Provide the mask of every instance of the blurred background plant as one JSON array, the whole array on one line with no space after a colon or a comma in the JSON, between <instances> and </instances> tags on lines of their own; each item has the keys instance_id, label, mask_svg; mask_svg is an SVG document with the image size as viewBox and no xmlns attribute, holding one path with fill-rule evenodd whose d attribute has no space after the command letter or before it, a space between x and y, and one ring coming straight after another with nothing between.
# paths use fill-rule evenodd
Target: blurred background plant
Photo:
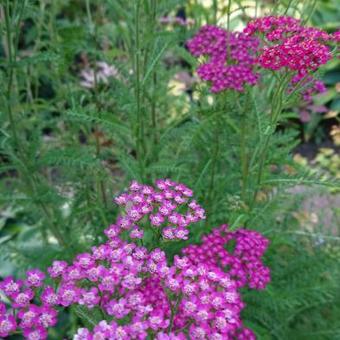
<instances>
[{"instance_id":1,"label":"blurred background plant","mask_svg":"<svg viewBox=\"0 0 340 340\"><path fill-rule=\"evenodd\" d=\"M331 33L339 29L340 9L337 0L312 1L194 0L138 0L134 1L68 0L1 0L0 87L1 202L0 231L1 260L0 275L21 274L29 267L46 268L53 258L70 259L76 253L102 241L102 231L115 218L116 210L112 202L113 195L121 191L131 179L147 182L160 177L168 177L192 187L211 219L192 235L191 241L198 241L202 234L221 223L229 222L233 229L243 225L263 232L272 242L266 261L272 270L273 282L262 294L247 293L248 308L244 317L260 339L340 339L338 321L340 316L339 275L339 180L339 156L340 58L334 59L323 68L318 77L326 83L327 91L313 97L306 107L297 97L285 106L277 132L271 139L261 183L257 183L255 174L258 170L256 158L269 125L267 112L274 94L270 77L264 77L261 87L246 90L246 97L230 91L213 97L207 87L199 81L194 71L196 62L184 45L205 22L240 31L250 19L271 13L286 14L300 18ZM72 334L84 321L71 311L66 313L51 337L57 339ZM250 164L246 185L242 181L240 135L246 136L243 153ZM186 243L180 243L169 249L169 255L176 252ZM316 202L315 206L306 204L306 198ZM326 197L326 203L318 204L320 197Z\"/></svg>"}]
</instances>

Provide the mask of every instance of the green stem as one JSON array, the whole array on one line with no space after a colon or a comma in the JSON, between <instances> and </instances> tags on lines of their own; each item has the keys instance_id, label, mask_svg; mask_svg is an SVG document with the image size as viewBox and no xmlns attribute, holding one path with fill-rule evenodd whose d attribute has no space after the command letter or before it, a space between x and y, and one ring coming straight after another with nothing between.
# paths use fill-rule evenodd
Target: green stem
<instances>
[{"instance_id":1,"label":"green stem","mask_svg":"<svg viewBox=\"0 0 340 340\"><path fill-rule=\"evenodd\" d=\"M141 106L141 60L140 37L140 4L141 0L136 0L135 19L135 87L136 109L137 120L136 133L136 145L137 159L139 163L141 178L144 179L144 160L145 156L144 135L144 119Z\"/></svg>"},{"instance_id":2,"label":"green stem","mask_svg":"<svg viewBox=\"0 0 340 340\"><path fill-rule=\"evenodd\" d=\"M258 16L259 1L257 0L255 2L255 18L259 17Z\"/></svg>"},{"instance_id":3,"label":"green stem","mask_svg":"<svg viewBox=\"0 0 340 340\"><path fill-rule=\"evenodd\" d=\"M174 321L174 318L177 312L182 296L180 295L182 294L178 295L175 305L176 306L171 306L171 314L169 328L168 334L170 334L172 330Z\"/></svg>"},{"instance_id":4,"label":"green stem","mask_svg":"<svg viewBox=\"0 0 340 340\"><path fill-rule=\"evenodd\" d=\"M285 16L288 12L290 8L292 3L293 3L294 0L290 0L288 4L286 9L285 10L284 14Z\"/></svg>"},{"instance_id":5,"label":"green stem","mask_svg":"<svg viewBox=\"0 0 340 340\"><path fill-rule=\"evenodd\" d=\"M213 201L213 195L215 183L215 179L217 164L220 146L218 121L216 124L214 133L215 137L214 142L214 147L212 155L212 160L211 158L212 163L211 167L212 167L210 179L209 191L207 196L208 200L208 204L210 205L210 210L212 210Z\"/></svg>"},{"instance_id":6,"label":"green stem","mask_svg":"<svg viewBox=\"0 0 340 340\"><path fill-rule=\"evenodd\" d=\"M269 131L266 133L265 138L264 145L260 153L259 168L257 176L256 185L251 205L251 208L254 204L257 196L262 180L264 169L265 162L266 160L271 137L275 132L279 117L282 111L283 101L283 96L285 89L285 84L286 76L278 86L276 91L273 97L272 103L272 107L270 115L270 122Z\"/></svg>"},{"instance_id":7,"label":"green stem","mask_svg":"<svg viewBox=\"0 0 340 340\"><path fill-rule=\"evenodd\" d=\"M236 102L239 112L242 117L240 133L240 152L241 174L241 197L243 202L247 204L247 196L248 174L249 164L247 146L247 119L246 112L249 110L247 105L244 109L240 102L239 97L237 97Z\"/></svg>"},{"instance_id":8,"label":"green stem","mask_svg":"<svg viewBox=\"0 0 340 340\"><path fill-rule=\"evenodd\" d=\"M7 111L10 123L10 127L12 131L13 138L15 149L19 147L19 141L15 121L12 110L12 91L14 72L14 64L12 48L12 40L11 29L9 9L9 0L7 0L5 8L5 15L6 37L8 57L8 75L7 94L6 92L7 98L6 102L7 106Z\"/></svg>"},{"instance_id":9,"label":"green stem","mask_svg":"<svg viewBox=\"0 0 340 340\"><path fill-rule=\"evenodd\" d=\"M317 1L315 0L314 0L310 6L310 10L308 16L303 19L302 24L306 24L310 19L313 15L316 9L317 5Z\"/></svg>"},{"instance_id":10,"label":"green stem","mask_svg":"<svg viewBox=\"0 0 340 340\"><path fill-rule=\"evenodd\" d=\"M153 75L153 84L154 92L151 110L152 120L153 138L153 140L156 147L159 141L159 140L157 128L157 124L156 107L156 100L155 95L157 83L157 76L155 72Z\"/></svg>"},{"instance_id":11,"label":"green stem","mask_svg":"<svg viewBox=\"0 0 340 340\"><path fill-rule=\"evenodd\" d=\"M101 118L102 105L100 101L100 96L98 84L97 69L97 56L95 53L94 62L95 60L94 71L94 100L96 108L99 118ZM97 47L97 31L95 26L93 22L91 10L89 0L86 0L86 9L89 27L90 27L90 34L92 37L96 49ZM108 205L107 199L104 182L102 179L98 178L98 175L96 171L95 178L96 176L97 188L98 196L101 196L102 201L104 205L105 209L107 209ZM100 159L101 151L101 146L99 138L99 131L98 124L94 124L95 148L95 155L97 159Z\"/></svg>"},{"instance_id":12,"label":"green stem","mask_svg":"<svg viewBox=\"0 0 340 340\"><path fill-rule=\"evenodd\" d=\"M152 96L151 113L152 127L153 142L154 146L153 158L156 163L158 160L158 150L157 152L159 141L157 121L156 102L157 80L157 74L155 68L152 72L152 87L153 91ZM157 0L151 0L152 14L152 24L151 28L153 35L156 30L157 20Z\"/></svg>"},{"instance_id":13,"label":"green stem","mask_svg":"<svg viewBox=\"0 0 340 340\"><path fill-rule=\"evenodd\" d=\"M247 194L248 176L248 158L246 141L247 135L247 121L245 112L244 112L242 117L241 136L241 145L240 143L241 151L241 166L242 180L242 184L241 197L243 202L246 203L247 201L247 197L246 199Z\"/></svg>"},{"instance_id":14,"label":"green stem","mask_svg":"<svg viewBox=\"0 0 340 340\"><path fill-rule=\"evenodd\" d=\"M213 16L214 14L213 20L213 24L216 25L217 25L217 21L218 7L218 0L213 0Z\"/></svg>"},{"instance_id":15,"label":"green stem","mask_svg":"<svg viewBox=\"0 0 340 340\"><path fill-rule=\"evenodd\" d=\"M89 26L90 30L90 34L93 35L94 33L94 28L93 24L92 15L90 7L90 1L88 0L86 0L86 11L88 19Z\"/></svg>"},{"instance_id":16,"label":"green stem","mask_svg":"<svg viewBox=\"0 0 340 340\"><path fill-rule=\"evenodd\" d=\"M231 11L231 0L228 0L227 11L227 31L228 33L226 41L227 47L227 62L229 58L229 57L231 53L230 49L230 45L228 41L229 37L230 27Z\"/></svg>"}]
</instances>

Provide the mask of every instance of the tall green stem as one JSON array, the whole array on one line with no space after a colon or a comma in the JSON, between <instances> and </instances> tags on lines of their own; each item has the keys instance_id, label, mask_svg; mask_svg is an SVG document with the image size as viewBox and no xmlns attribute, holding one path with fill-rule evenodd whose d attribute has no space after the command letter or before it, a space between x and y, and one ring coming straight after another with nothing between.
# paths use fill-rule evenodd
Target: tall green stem
<instances>
[{"instance_id":1,"label":"tall green stem","mask_svg":"<svg viewBox=\"0 0 340 340\"><path fill-rule=\"evenodd\" d=\"M241 119L240 140L240 153L241 175L241 197L243 202L247 204L247 196L248 176L248 171L249 167L248 162L249 162L248 158L247 141L247 117L248 105L244 108L241 104L238 97L236 100L236 102L239 112L242 117Z\"/></svg>"},{"instance_id":2,"label":"tall green stem","mask_svg":"<svg viewBox=\"0 0 340 340\"><path fill-rule=\"evenodd\" d=\"M134 64L135 62L135 88L136 110L137 121L136 132L136 145L137 159L139 163L140 170L140 174L142 179L144 178L144 160L145 156L144 135L144 119L141 104L141 59L140 36L140 14L141 0L136 0L135 17L135 49L134 53L135 57Z\"/></svg>"},{"instance_id":3,"label":"tall green stem","mask_svg":"<svg viewBox=\"0 0 340 340\"><path fill-rule=\"evenodd\" d=\"M266 132L264 144L262 149L260 152L259 167L257 176L256 185L251 205L252 207L255 202L262 180L264 169L266 159L270 143L271 137L275 132L276 128L280 115L282 111L283 102L283 98L284 92L286 88L286 77L284 77L278 86L276 91L273 97L272 106L270 116L270 122L269 131Z\"/></svg>"},{"instance_id":4,"label":"tall green stem","mask_svg":"<svg viewBox=\"0 0 340 340\"><path fill-rule=\"evenodd\" d=\"M154 148L153 157L154 161L158 161L158 154L157 150L159 141L157 121L156 102L157 80L157 74L155 69L151 72L153 72L152 77L152 88L153 92L152 94L151 113L151 117L152 131ZM151 0L151 5L152 23L151 27L152 33L154 33L156 28L157 20L157 0Z\"/></svg>"},{"instance_id":5,"label":"tall green stem","mask_svg":"<svg viewBox=\"0 0 340 340\"><path fill-rule=\"evenodd\" d=\"M255 0L255 13L254 14L256 15L254 15L256 19L258 16L259 2L258 0Z\"/></svg>"},{"instance_id":6,"label":"tall green stem","mask_svg":"<svg viewBox=\"0 0 340 340\"><path fill-rule=\"evenodd\" d=\"M101 106L100 97L98 84L97 69L97 55L95 55L94 76L94 100L96 108L99 118L101 118L102 104ZM96 49L97 41L98 41L96 28L93 22L90 4L89 0L86 0L86 8L88 24L90 28L90 35L92 36L94 44ZM104 181L98 177L98 172L95 177L96 177L97 187L98 196L101 196L104 206L106 209L108 205L107 200ZM101 151L101 146L99 138L99 129L96 123L94 127L95 145L95 150L96 150L95 154L97 159L100 159Z\"/></svg>"},{"instance_id":7,"label":"tall green stem","mask_svg":"<svg viewBox=\"0 0 340 340\"><path fill-rule=\"evenodd\" d=\"M228 32L226 44L227 44L227 62L228 60L231 52L230 49L230 45L228 41L229 37L230 28L231 12L231 0L228 0L227 11L227 30Z\"/></svg>"},{"instance_id":8,"label":"tall green stem","mask_svg":"<svg viewBox=\"0 0 340 340\"><path fill-rule=\"evenodd\" d=\"M5 12L6 39L7 44L8 60L8 66L7 64L8 74L7 92L6 94L7 98L6 102L7 106L7 111L10 123L10 127L12 131L14 144L15 148L19 148L19 141L15 122L12 110L12 91L14 72L14 63L15 61L13 57L12 42L11 26L10 19L10 9L9 0L7 0L4 12Z\"/></svg>"},{"instance_id":9,"label":"tall green stem","mask_svg":"<svg viewBox=\"0 0 340 340\"><path fill-rule=\"evenodd\" d=\"M247 196L248 174L248 158L246 141L247 135L247 122L246 115L244 112L242 116L241 137L241 164L242 182L241 197L243 202L246 203L247 201Z\"/></svg>"},{"instance_id":10,"label":"tall green stem","mask_svg":"<svg viewBox=\"0 0 340 340\"><path fill-rule=\"evenodd\" d=\"M294 0L289 0L289 2L284 12L284 14L285 16L288 12L290 8L292 3L293 3Z\"/></svg>"},{"instance_id":11,"label":"tall green stem","mask_svg":"<svg viewBox=\"0 0 340 340\"><path fill-rule=\"evenodd\" d=\"M208 203L211 211L213 203L214 202L213 197L214 188L215 184L215 179L218 160L219 153L220 149L220 138L219 133L220 133L219 129L218 122L216 122L216 126L214 128L214 139L212 155L211 162L211 171L209 188L207 197L208 199Z\"/></svg>"},{"instance_id":12,"label":"tall green stem","mask_svg":"<svg viewBox=\"0 0 340 340\"><path fill-rule=\"evenodd\" d=\"M213 0L213 16L214 14L213 20L213 24L216 25L217 25L218 8L218 0Z\"/></svg>"}]
</instances>

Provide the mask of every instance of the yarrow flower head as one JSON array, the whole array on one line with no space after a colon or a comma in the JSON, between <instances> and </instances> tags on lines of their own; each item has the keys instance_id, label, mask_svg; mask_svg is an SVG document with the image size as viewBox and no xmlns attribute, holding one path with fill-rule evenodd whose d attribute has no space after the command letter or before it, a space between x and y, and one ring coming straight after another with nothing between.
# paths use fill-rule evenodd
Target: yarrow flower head
<instances>
[{"instance_id":1,"label":"yarrow flower head","mask_svg":"<svg viewBox=\"0 0 340 340\"><path fill-rule=\"evenodd\" d=\"M215 26L207 25L201 28L194 38L188 41L187 46L192 55L199 57L203 56L209 59L199 66L197 70L198 75L204 80L211 82L211 92L220 92L227 89L231 89L242 92L244 89L245 84L255 85L258 79L258 75L252 70L255 63L255 54L259 42L257 38L251 37L239 32L231 32Z\"/></svg>"},{"instance_id":2,"label":"yarrow flower head","mask_svg":"<svg viewBox=\"0 0 340 340\"><path fill-rule=\"evenodd\" d=\"M15 331L17 326L15 318L13 315L0 315L0 337L7 337L11 333Z\"/></svg>"},{"instance_id":3,"label":"yarrow flower head","mask_svg":"<svg viewBox=\"0 0 340 340\"><path fill-rule=\"evenodd\" d=\"M303 26L300 20L287 16L268 16L250 21L242 32L230 32L218 27L209 25L203 26L193 38L187 42L187 46L192 55L204 60L196 70L200 78L211 83L211 92L219 92L230 89L242 92L246 84L254 85L258 82L260 68L269 69L275 71L283 70L292 72L292 76L305 77L318 70L321 65L325 64L331 59L332 55L329 45L339 43L339 31L331 34L317 28Z\"/></svg>"},{"instance_id":4,"label":"yarrow flower head","mask_svg":"<svg viewBox=\"0 0 340 340\"><path fill-rule=\"evenodd\" d=\"M327 33L317 28L303 26L300 20L286 16L270 16L252 20L243 31L248 36L255 36L259 35L263 37L258 58L258 62L260 66L267 69L276 70L286 69L294 72L300 76L305 76L311 72L315 71L322 65L328 62L332 57L330 49L327 43L334 42L334 38Z\"/></svg>"},{"instance_id":5,"label":"yarrow flower head","mask_svg":"<svg viewBox=\"0 0 340 340\"><path fill-rule=\"evenodd\" d=\"M11 297L19 293L23 283L21 280L14 280L14 278L10 276L6 278L1 282L0 283L0 290L2 290L7 296Z\"/></svg>"},{"instance_id":6,"label":"yarrow flower head","mask_svg":"<svg viewBox=\"0 0 340 340\"><path fill-rule=\"evenodd\" d=\"M45 278L52 285L44 285L45 273L31 268L26 274L26 280L19 281L9 277L0 282L0 290L10 303L10 310L0 301L0 337L6 337L19 330L26 340L47 340L48 328L56 326L58 311L71 306L81 306L91 312L94 308L100 309L105 319L101 321L91 329L80 328L74 336L75 340L113 339L147 339L151 337L160 340L209 339L255 339L254 334L242 325L241 312L245 306L242 300L239 288L247 285L252 288L263 289L269 280L269 271L262 263L261 258L267 246L267 240L257 233L246 230L230 232L223 226L203 238L201 246L189 246L183 250L184 256L174 255L173 264L168 263L165 251L152 246L148 248L126 240L128 235L139 242L144 236L141 222L147 220L150 228L162 234L164 239L187 239L189 231L186 226L205 218L204 210L193 198L193 191L184 185L166 179L156 181L156 187L143 185L137 182L132 182L127 192L117 197L115 202L124 208L124 212L105 232L109 240L85 253L78 254L71 263L55 260L48 269L49 277ZM224 249L232 239L237 243L231 252Z\"/></svg>"},{"instance_id":7,"label":"yarrow flower head","mask_svg":"<svg viewBox=\"0 0 340 340\"><path fill-rule=\"evenodd\" d=\"M282 71L291 75L287 95L298 89L301 96L300 115L302 121L309 121L311 111L323 112L325 107L312 107L312 95L326 91L323 83L315 78L314 74L321 66L325 64L332 58L331 45L338 43L337 33L331 34L317 28L304 26L300 20L287 16L268 16L250 21L243 32L248 36L255 36L261 38L261 43L258 51L257 62L260 67L278 72Z\"/></svg>"},{"instance_id":8,"label":"yarrow flower head","mask_svg":"<svg viewBox=\"0 0 340 340\"><path fill-rule=\"evenodd\" d=\"M37 269L34 269L27 271L26 275L27 277L26 281L26 285L32 287L38 287L42 286L45 275L44 273Z\"/></svg>"},{"instance_id":9,"label":"yarrow flower head","mask_svg":"<svg viewBox=\"0 0 340 340\"><path fill-rule=\"evenodd\" d=\"M180 239L184 240L188 239L189 230L187 228L190 224L198 222L205 218L205 210L194 200L190 200L193 194L192 190L182 184L174 182L168 179L161 179L156 181L155 187L143 185L135 181L131 183L128 191L115 198L116 203L125 209L124 214L117 219L117 223L111 226L105 232L108 237L115 237L125 230L130 230L130 234L131 238L143 238L143 228L139 225L142 219L147 216L151 227L155 230L157 229L166 240L173 240Z\"/></svg>"},{"instance_id":10,"label":"yarrow flower head","mask_svg":"<svg viewBox=\"0 0 340 340\"><path fill-rule=\"evenodd\" d=\"M264 266L261 259L268 245L268 241L259 232L244 229L240 229L236 231L228 231L228 225L222 225L221 227L214 229L212 233L203 237L201 245L190 245L181 251L195 264L203 263L211 267L217 267L227 271L230 277L234 282L229 284L236 284L237 287L242 287L246 285L253 289L264 289L270 280L270 269ZM233 248L228 251L228 246Z\"/></svg>"}]
</instances>

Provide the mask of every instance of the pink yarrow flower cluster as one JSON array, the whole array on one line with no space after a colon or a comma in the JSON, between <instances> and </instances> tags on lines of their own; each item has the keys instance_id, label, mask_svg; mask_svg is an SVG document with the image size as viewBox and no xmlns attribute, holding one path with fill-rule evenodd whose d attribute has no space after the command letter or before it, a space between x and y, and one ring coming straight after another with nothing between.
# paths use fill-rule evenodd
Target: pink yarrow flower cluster
<instances>
[{"instance_id":1,"label":"pink yarrow flower cluster","mask_svg":"<svg viewBox=\"0 0 340 340\"><path fill-rule=\"evenodd\" d=\"M205 219L205 214L204 209L194 200L190 200L193 195L192 190L181 184L172 181L168 179L163 180L161 179L156 181L156 188L149 186L140 184L135 181L131 183L128 192L122 194L115 199L116 203L125 208L124 214L117 219L116 225L112 225L111 228L107 231L107 235L112 234L116 235L123 230L129 230L131 238L142 238L143 232L138 223L146 216L152 228L159 231L165 240L188 239L189 230L186 228L191 224L199 221ZM185 212L179 212L185 210Z\"/></svg>"},{"instance_id":2,"label":"pink yarrow flower cluster","mask_svg":"<svg viewBox=\"0 0 340 340\"><path fill-rule=\"evenodd\" d=\"M300 21L294 18L286 16L270 16L252 20L243 31L248 36L261 36L262 43L258 58L259 65L264 68L274 70L279 70L283 69L290 70L303 77L310 73L315 71L322 65L328 62L332 56L330 48L327 44L335 41L334 36L330 35L322 30L317 28L303 26Z\"/></svg>"},{"instance_id":3,"label":"pink yarrow flower cluster","mask_svg":"<svg viewBox=\"0 0 340 340\"><path fill-rule=\"evenodd\" d=\"M5 278L0 284L0 290L10 303L9 307L0 302L0 337L6 337L19 330L25 338L31 340L47 339L49 328L57 325L57 315L60 310L71 306L93 310L100 310L106 320L91 320L97 325L91 330L81 327L73 338L77 340L112 339L142 339L152 338L161 340L178 339L255 339L253 332L243 326L240 314L245 305L242 301L239 289L247 283L251 288L262 289L269 282L269 272L261 262L261 257L267 246L267 241L258 233L242 230L230 233L224 226L204 238L202 251L213 249L203 255L196 246L188 247L182 252L187 256L174 256L171 266L168 262L165 252L158 248L149 249L122 239L125 229L141 234L143 229L117 223L105 230L108 240L104 243L94 247L89 252L78 254L71 264L56 259L48 269L49 276L38 270L34 269L28 271L24 280L16 280L12 277ZM126 215L118 217L119 222L124 217L132 219L134 223L140 222L140 217L152 221L151 216L160 213L167 220L176 210L168 207L168 202L182 208L177 218L185 224L199 221L204 215L203 209L195 202L188 200L193 194L191 190L185 186L168 180L160 180L156 182L157 188L145 186L133 181L128 191L116 199L125 209ZM237 244L231 256L219 265L219 260L229 253L222 253L223 244L227 243L234 238ZM170 212L164 215L162 207L166 207ZM234 262L230 270L223 267ZM173 223L181 228L185 228L179 222ZM89 311L88 315L97 315ZM144 209L146 203L148 208Z\"/></svg>"},{"instance_id":4,"label":"pink yarrow flower cluster","mask_svg":"<svg viewBox=\"0 0 340 340\"><path fill-rule=\"evenodd\" d=\"M230 32L216 26L206 25L201 28L194 38L188 41L187 46L192 55L196 57L207 56L209 59L198 67L197 72L200 77L204 80L211 82L211 91L216 93L227 89L231 89L242 92L244 89L245 84L255 85L258 79L258 75L252 70L256 60L255 55L259 42L257 38L251 37L239 32Z\"/></svg>"},{"instance_id":5,"label":"pink yarrow flower cluster","mask_svg":"<svg viewBox=\"0 0 340 340\"><path fill-rule=\"evenodd\" d=\"M0 284L0 290L11 302L11 312L7 312L5 304L0 301L0 337L6 337L20 328L22 333L26 339L32 340L47 339L47 328L55 326L57 321L57 310L53 307L58 303L58 298L51 287L46 286L41 295L41 304L37 305L34 303L37 293L44 283L45 274L37 269L27 271L25 281L16 280L12 277L5 278ZM49 289L52 290L53 297L50 300L47 296Z\"/></svg>"},{"instance_id":6,"label":"pink yarrow flower cluster","mask_svg":"<svg viewBox=\"0 0 340 340\"><path fill-rule=\"evenodd\" d=\"M332 36L334 41L339 43L340 41L340 30L337 31L332 34Z\"/></svg>"},{"instance_id":7,"label":"pink yarrow flower cluster","mask_svg":"<svg viewBox=\"0 0 340 340\"><path fill-rule=\"evenodd\" d=\"M203 57L203 63L196 69L200 78L211 83L211 92L219 92L230 89L242 92L246 84L255 85L259 77L258 72L260 68L269 69L275 71L283 70L292 72L294 76L302 78L314 72L322 65L327 63L332 57L330 45L339 43L339 31L331 34L317 28L303 26L299 20L288 16L268 16L250 21L242 32L229 32L219 27L208 25L202 27L199 31L187 44L189 51L196 57Z\"/></svg>"},{"instance_id":8,"label":"pink yarrow flower cluster","mask_svg":"<svg viewBox=\"0 0 340 340\"><path fill-rule=\"evenodd\" d=\"M260 36L262 43L260 47L257 61L260 67L276 71L283 70L292 72L291 82L288 91L289 92L300 88L299 92L303 101L300 110L300 119L305 122L310 120L310 112L315 111L322 112L326 111L324 107L314 107L312 96L316 94L324 92L326 89L322 82L314 78L313 73L332 58L332 54L330 45L337 42L337 38L336 34L330 34L318 28L303 26L300 20L286 16L270 16L252 20L243 31L248 36Z\"/></svg>"},{"instance_id":9,"label":"pink yarrow flower cluster","mask_svg":"<svg viewBox=\"0 0 340 340\"><path fill-rule=\"evenodd\" d=\"M182 250L183 254L187 256L195 264L203 263L211 267L224 268L228 268L228 273L238 288L246 286L250 288L260 290L265 288L270 281L270 272L269 268L264 266L262 261L262 257L268 246L268 240L259 233L254 231L243 229L235 231L229 231L227 225L223 225L215 229L210 234L203 237L201 245L190 245ZM228 249L228 246L232 246L232 249Z\"/></svg>"}]
</instances>

